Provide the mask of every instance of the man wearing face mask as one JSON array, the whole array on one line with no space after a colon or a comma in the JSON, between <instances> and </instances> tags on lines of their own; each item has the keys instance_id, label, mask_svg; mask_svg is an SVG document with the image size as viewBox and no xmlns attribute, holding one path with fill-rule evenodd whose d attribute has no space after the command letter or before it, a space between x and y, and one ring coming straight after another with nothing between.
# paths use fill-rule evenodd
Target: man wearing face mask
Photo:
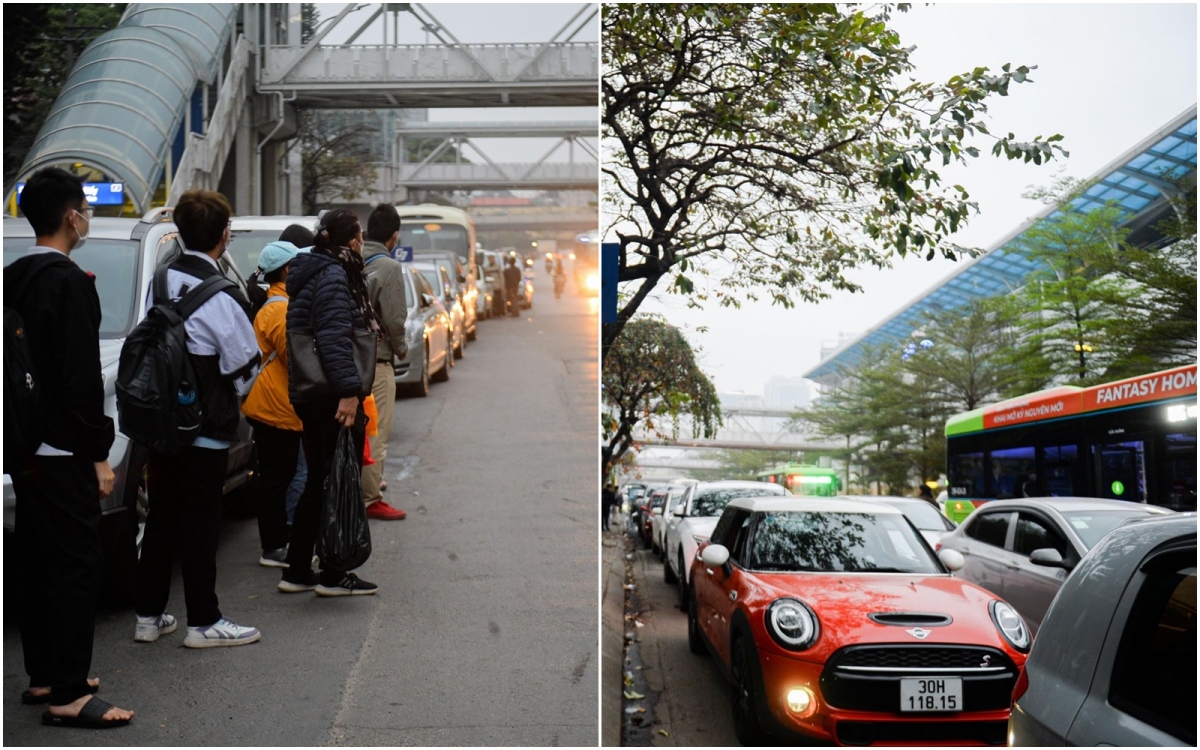
<instances>
[{"instance_id":1,"label":"man wearing face mask","mask_svg":"<svg viewBox=\"0 0 1200 750\"><path fill-rule=\"evenodd\" d=\"M36 246L4 270L4 305L20 313L40 391L39 416L40 444L34 453L3 469L11 475L16 501L14 534L18 617L29 688L22 695L23 704L50 704L41 721L48 725L106 728L127 724L134 713L110 705L92 694L99 690L99 680L88 680L93 647L95 606L103 563L99 527L101 515L100 500L112 492L114 476L107 459L114 437L114 423L105 415L99 344L101 305L93 280L68 256L86 239L91 216L80 178L61 169L46 168L31 175L20 197L20 205L36 236Z\"/></svg>"},{"instance_id":2,"label":"man wearing face mask","mask_svg":"<svg viewBox=\"0 0 1200 750\"><path fill-rule=\"evenodd\" d=\"M260 640L258 629L238 625L221 615L216 594L216 556L229 449L237 437L241 401L248 393L260 366L260 350L248 314L249 304L238 289L228 289L209 298L185 321L187 348L195 370L203 416L195 442L177 455L150 453L147 485L152 501L146 523L137 574L135 642L151 642L176 630L176 618L165 612L176 551L181 561L188 626L183 646L193 648L242 645ZM188 191L182 195L172 214L186 251L171 265L167 278L168 296L176 301L205 279L221 273L217 261L229 245L231 206L222 194L210 191ZM152 281L147 296L148 306L154 302Z\"/></svg>"}]
</instances>

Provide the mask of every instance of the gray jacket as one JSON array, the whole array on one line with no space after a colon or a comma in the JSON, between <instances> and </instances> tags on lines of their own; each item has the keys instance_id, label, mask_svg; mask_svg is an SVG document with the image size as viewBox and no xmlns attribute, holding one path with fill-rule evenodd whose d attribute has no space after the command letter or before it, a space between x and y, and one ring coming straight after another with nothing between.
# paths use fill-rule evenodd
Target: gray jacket
<instances>
[{"instance_id":1,"label":"gray jacket","mask_svg":"<svg viewBox=\"0 0 1200 750\"><path fill-rule=\"evenodd\" d=\"M377 351L377 360L391 362L393 356L403 359L408 353L406 337L407 302L402 274L403 268L400 263L387 255L387 248L381 243L369 240L364 242L363 253L365 268L366 285L370 302L381 320L384 334L380 340Z\"/></svg>"}]
</instances>

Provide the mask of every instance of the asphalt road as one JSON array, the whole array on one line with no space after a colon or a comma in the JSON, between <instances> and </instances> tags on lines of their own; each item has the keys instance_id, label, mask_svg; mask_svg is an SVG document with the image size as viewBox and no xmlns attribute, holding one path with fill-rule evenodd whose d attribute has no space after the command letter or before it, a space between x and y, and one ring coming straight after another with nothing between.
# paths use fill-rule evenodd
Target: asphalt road
<instances>
[{"instance_id":1,"label":"asphalt road","mask_svg":"<svg viewBox=\"0 0 1200 750\"><path fill-rule=\"evenodd\" d=\"M218 593L225 616L263 631L262 642L242 647L196 650L182 648L184 611L181 583L177 573L168 610L180 617L181 629L153 644L133 643L133 611L104 609L98 615L92 673L102 679L101 697L137 712L130 727L102 731L47 728L38 723L42 708L21 706L18 695L27 685L13 613L4 614L4 744L38 746L121 745L596 745L598 741L598 613L597 308L572 294L556 304L548 276L538 277L534 308L517 320L484 321L448 383L435 385L429 398L398 401L386 471L389 502L410 514L403 522L371 522L374 552L359 575L380 585L378 596L329 599L276 592L279 570L260 567L256 523L251 520L226 520L218 560Z\"/></svg>"},{"instance_id":2,"label":"asphalt road","mask_svg":"<svg viewBox=\"0 0 1200 750\"><path fill-rule=\"evenodd\" d=\"M658 696L650 707L657 723L650 727L650 745L665 747L714 746L739 746L732 727L732 700L729 682L713 657L692 655L687 643L686 614L678 608L677 585L664 583L662 564L639 540L627 544L627 563L631 565L639 610L633 618L627 617L626 630L639 639L638 648L641 665L626 665L626 670L640 666L652 698ZM620 690L622 686L605 683L604 690ZM634 704L626 700L626 709Z\"/></svg>"}]
</instances>

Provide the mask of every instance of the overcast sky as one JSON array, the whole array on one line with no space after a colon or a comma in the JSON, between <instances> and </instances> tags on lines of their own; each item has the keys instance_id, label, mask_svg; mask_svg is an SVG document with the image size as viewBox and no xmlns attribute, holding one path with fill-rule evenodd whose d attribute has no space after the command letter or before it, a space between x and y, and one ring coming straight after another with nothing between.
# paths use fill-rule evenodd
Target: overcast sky
<instances>
[{"instance_id":1,"label":"overcast sky","mask_svg":"<svg viewBox=\"0 0 1200 750\"><path fill-rule=\"evenodd\" d=\"M489 3L423 3L423 7L451 34L464 44L497 44L501 43L540 44L550 40L584 7L585 3ZM462 108L430 110L428 119L441 122L518 121L598 121L598 110L594 108L529 108L498 107L494 108ZM537 161L555 143L555 139L473 139L492 160L504 163ZM323 42L337 43L345 40L378 8L378 4L367 4L363 9L351 12ZM398 16L399 43L404 44L424 44L427 36L413 13L401 12ZM382 18L377 20L356 40L355 44L381 44L383 40ZM599 19L597 14L588 25L570 40L574 42L599 42ZM345 4L316 4L321 20L334 18ZM568 149L564 144L547 161L568 162ZM569 26L571 31L595 9L593 4ZM388 42L394 41L392 15L388 14ZM590 158L576 148L576 162ZM437 45L437 39L430 34L429 41ZM476 159L467 148L467 158ZM595 148L596 138L590 143Z\"/></svg>"},{"instance_id":2,"label":"overcast sky","mask_svg":"<svg viewBox=\"0 0 1200 750\"><path fill-rule=\"evenodd\" d=\"M963 184L982 210L954 239L960 244L988 249L1042 207L1020 196L1030 185L1048 185L1063 164L1071 176L1086 178L1197 102L1196 6L1192 4L1153 4L993 5L963 4L913 7L907 14L895 14L892 21L904 44L918 46L913 56L918 80L940 81L982 65L997 70L1004 64L1039 66L1029 83L1011 86L1009 97L989 100L991 130L1029 138L1060 133L1071 158L1041 166L992 158L984 143L978 144L985 154L964 169L943 169L943 184ZM787 310L764 303L747 303L740 311L709 306L705 311L688 310L679 296L663 295L642 305L642 310L659 312L686 330L690 341L704 350L700 362L719 390L759 393L772 375L798 375L818 363L821 341L835 339L839 331L865 332L955 271L956 264L940 259L928 263L922 258L897 261L892 269L858 271L851 275L866 290L859 294L837 293L828 301ZM695 326L708 326L707 333L696 333Z\"/></svg>"}]
</instances>

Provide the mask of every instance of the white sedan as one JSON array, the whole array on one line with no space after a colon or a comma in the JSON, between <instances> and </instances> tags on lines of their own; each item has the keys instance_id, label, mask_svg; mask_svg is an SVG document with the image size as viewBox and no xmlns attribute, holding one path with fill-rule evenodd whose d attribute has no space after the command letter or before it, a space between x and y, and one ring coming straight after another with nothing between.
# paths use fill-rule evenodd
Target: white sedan
<instances>
[{"instance_id":1,"label":"white sedan","mask_svg":"<svg viewBox=\"0 0 1200 750\"><path fill-rule=\"evenodd\" d=\"M666 561L664 567L664 578L667 583L678 583L681 609L687 606L691 564L700 542L707 540L728 503L734 499L786 495L786 490L778 484L752 481L726 480L714 482L701 482L691 487L682 502L666 509L675 517L675 523L667 525L665 544Z\"/></svg>"}]
</instances>

